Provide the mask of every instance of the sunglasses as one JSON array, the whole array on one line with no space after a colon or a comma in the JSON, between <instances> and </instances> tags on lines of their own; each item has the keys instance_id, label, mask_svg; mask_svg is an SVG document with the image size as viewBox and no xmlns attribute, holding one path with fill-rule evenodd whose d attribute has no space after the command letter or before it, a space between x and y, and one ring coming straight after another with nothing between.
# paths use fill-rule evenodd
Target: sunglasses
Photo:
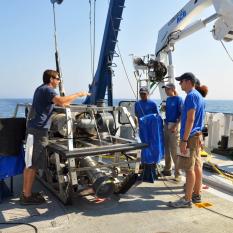
<instances>
[{"instance_id":1,"label":"sunglasses","mask_svg":"<svg viewBox=\"0 0 233 233\"><path fill-rule=\"evenodd\" d=\"M59 81L62 79L55 77L52 78L55 79Z\"/></svg>"}]
</instances>

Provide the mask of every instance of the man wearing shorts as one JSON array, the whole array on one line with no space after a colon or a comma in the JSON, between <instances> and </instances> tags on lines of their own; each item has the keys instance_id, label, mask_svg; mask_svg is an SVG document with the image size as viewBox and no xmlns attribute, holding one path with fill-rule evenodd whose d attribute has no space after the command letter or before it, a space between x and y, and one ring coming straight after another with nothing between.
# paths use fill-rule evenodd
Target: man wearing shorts
<instances>
[{"instance_id":1,"label":"man wearing shorts","mask_svg":"<svg viewBox=\"0 0 233 233\"><path fill-rule=\"evenodd\" d=\"M27 128L27 137L26 150L25 157L26 167L24 171L23 192L20 198L20 203L23 205L37 204L41 204L45 202L44 197L40 193L36 193L32 192L32 187L35 180L36 173L38 169L44 169L45 161L45 148L48 143L48 130L50 126L51 117L53 110L54 104L61 106L66 106L79 97L90 95L89 93L85 92L79 92L69 96L58 96L55 90L59 84L60 80L59 73L53 70L45 70L43 76L43 84L38 87L35 91L34 95L31 109L28 117Z\"/></svg>"},{"instance_id":2,"label":"man wearing shorts","mask_svg":"<svg viewBox=\"0 0 233 233\"><path fill-rule=\"evenodd\" d=\"M192 203L201 202L201 198L202 174L202 164L200 154L200 140L202 129L204 125L204 112L205 106L203 98L199 92L195 89L196 77L191 73L185 73L175 79L180 82L181 89L187 93L184 104L181 116L180 144L180 153L178 157L178 164L179 168L184 170L186 174L185 196L177 201L167 203L169 207L180 208L192 207Z\"/></svg>"}]
</instances>

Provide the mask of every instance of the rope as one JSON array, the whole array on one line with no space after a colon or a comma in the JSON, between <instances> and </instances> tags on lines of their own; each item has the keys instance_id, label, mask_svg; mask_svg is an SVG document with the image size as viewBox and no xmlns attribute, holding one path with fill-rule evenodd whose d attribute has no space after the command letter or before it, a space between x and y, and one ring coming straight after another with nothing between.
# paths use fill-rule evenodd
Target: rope
<instances>
[{"instance_id":1,"label":"rope","mask_svg":"<svg viewBox=\"0 0 233 233\"><path fill-rule=\"evenodd\" d=\"M227 174L223 171L222 171L218 168L216 164L215 164L210 161L212 157L212 153L210 152L209 151L206 147L205 149L208 153L207 154L207 161L212 167L216 172L225 178L233 182L233 174L231 175L232 174Z\"/></svg>"},{"instance_id":2,"label":"rope","mask_svg":"<svg viewBox=\"0 0 233 233\"><path fill-rule=\"evenodd\" d=\"M95 63L94 65L95 61L95 24L96 24L95 22L96 0L94 0L94 6L92 6L92 0L89 0L90 8L89 14L90 28L90 45L91 61L91 69L92 79L94 79L94 71ZM94 14L93 19L93 27L92 24L92 7L94 11L93 16ZM92 26L93 28L93 33L92 30Z\"/></svg>"},{"instance_id":3,"label":"rope","mask_svg":"<svg viewBox=\"0 0 233 233\"><path fill-rule=\"evenodd\" d=\"M153 94L155 90L158 86L159 83L157 83L154 87L152 91L151 92L151 96Z\"/></svg>"},{"instance_id":4,"label":"rope","mask_svg":"<svg viewBox=\"0 0 233 233\"><path fill-rule=\"evenodd\" d=\"M136 93L134 91L133 87L129 78L129 76L126 69L122 55L120 49L119 44L117 40L116 34L114 28L112 14L111 17L111 23L113 31L115 42L116 40L116 45L120 59L121 63L123 67L124 72L126 77L131 90L136 100L137 96ZM109 5L110 4L110 0L108 0Z\"/></svg>"},{"instance_id":5,"label":"rope","mask_svg":"<svg viewBox=\"0 0 233 233\"><path fill-rule=\"evenodd\" d=\"M225 51L232 62L233 62L233 58L232 57L225 46L222 40L220 40L221 43Z\"/></svg>"},{"instance_id":6,"label":"rope","mask_svg":"<svg viewBox=\"0 0 233 233\"><path fill-rule=\"evenodd\" d=\"M137 98L137 96L134 90L130 80L124 63L123 58L121 54L121 52L117 41L116 43L117 49L118 51L122 66L123 66L123 69L129 85L130 85L131 90L135 98ZM114 30L114 35L116 40L115 32Z\"/></svg>"},{"instance_id":7,"label":"rope","mask_svg":"<svg viewBox=\"0 0 233 233\"><path fill-rule=\"evenodd\" d=\"M39 232L38 231L37 227L33 225L28 223L18 222L0 222L0 225L26 225L32 227L34 229L35 233Z\"/></svg>"},{"instance_id":8,"label":"rope","mask_svg":"<svg viewBox=\"0 0 233 233\"><path fill-rule=\"evenodd\" d=\"M92 78L94 77L94 73L92 67L93 69L93 65L92 63L93 59L92 58L93 56L92 51L93 53L92 38L92 2L93 1L89 0L90 7L89 12L89 23L90 29L89 27L90 38L90 42L89 40L90 44L90 48L91 60L91 70Z\"/></svg>"},{"instance_id":9,"label":"rope","mask_svg":"<svg viewBox=\"0 0 233 233\"><path fill-rule=\"evenodd\" d=\"M131 82L127 71L125 65L121 52L118 41L117 40L117 39L114 28L112 16L111 14L111 23L113 31L115 42L116 40L116 46L118 51L117 51L119 55L120 60L124 71L125 76L127 80L131 90L136 100L137 98L137 96L135 92ZM143 114L144 116L145 114L142 107L140 103L139 104L140 108ZM109 5L110 4L110 0L108 0Z\"/></svg>"},{"instance_id":10,"label":"rope","mask_svg":"<svg viewBox=\"0 0 233 233\"><path fill-rule=\"evenodd\" d=\"M93 75L93 79L94 77L95 61L95 51L96 37L95 39L96 33L96 0L94 0L94 17L93 21L94 19L93 32L93 56L92 60L93 59L92 63L93 67L92 66Z\"/></svg>"}]
</instances>

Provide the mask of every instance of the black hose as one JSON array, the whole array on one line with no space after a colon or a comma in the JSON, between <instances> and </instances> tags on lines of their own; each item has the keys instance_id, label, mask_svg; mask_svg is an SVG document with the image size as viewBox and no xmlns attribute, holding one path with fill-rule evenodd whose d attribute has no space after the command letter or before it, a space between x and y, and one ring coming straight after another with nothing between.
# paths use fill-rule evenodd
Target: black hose
<instances>
[{"instance_id":1,"label":"black hose","mask_svg":"<svg viewBox=\"0 0 233 233\"><path fill-rule=\"evenodd\" d=\"M26 225L32 227L35 231L35 233L38 233L38 231L37 227L33 225L28 223L18 222L0 222L0 225Z\"/></svg>"}]
</instances>

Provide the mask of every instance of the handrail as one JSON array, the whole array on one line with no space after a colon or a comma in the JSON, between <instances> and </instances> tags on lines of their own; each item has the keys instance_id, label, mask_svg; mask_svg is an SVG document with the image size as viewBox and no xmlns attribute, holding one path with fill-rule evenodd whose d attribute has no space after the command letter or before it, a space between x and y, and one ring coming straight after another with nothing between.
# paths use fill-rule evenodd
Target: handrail
<instances>
[{"instance_id":1,"label":"handrail","mask_svg":"<svg viewBox=\"0 0 233 233\"><path fill-rule=\"evenodd\" d=\"M26 104L17 104L14 111L13 117L16 118L20 107L25 107L25 109L26 109L32 105L28 103Z\"/></svg>"}]
</instances>

